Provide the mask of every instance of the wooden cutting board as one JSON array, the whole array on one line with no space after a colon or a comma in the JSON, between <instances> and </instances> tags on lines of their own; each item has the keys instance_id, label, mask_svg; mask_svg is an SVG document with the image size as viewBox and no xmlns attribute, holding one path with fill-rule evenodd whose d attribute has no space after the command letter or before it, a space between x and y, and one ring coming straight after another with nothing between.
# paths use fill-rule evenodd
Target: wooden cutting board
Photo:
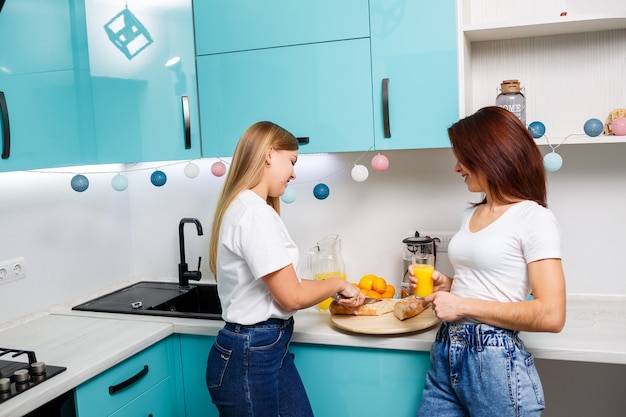
<instances>
[{"instance_id":1,"label":"wooden cutting board","mask_svg":"<svg viewBox=\"0 0 626 417\"><path fill-rule=\"evenodd\" d=\"M433 314L430 305L423 312L412 318L401 321L394 316L393 312L378 316L331 315L331 322L338 328L356 333L369 334L397 334L413 332L427 329L441 322Z\"/></svg>"}]
</instances>

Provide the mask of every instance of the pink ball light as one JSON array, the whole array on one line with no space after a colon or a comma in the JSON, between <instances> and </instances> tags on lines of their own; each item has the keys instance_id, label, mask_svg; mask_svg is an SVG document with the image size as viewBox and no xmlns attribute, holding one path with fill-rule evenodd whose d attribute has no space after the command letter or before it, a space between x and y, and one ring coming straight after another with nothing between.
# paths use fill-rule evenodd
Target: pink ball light
<instances>
[{"instance_id":1,"label":"pink ball light","mask_svg":"<svg viewBox=\"0 0 626 417\"><path fill-rule=\"evenodd\" d=\"M611 124L611 127L614 135L619 136L625 136L626 134L626 118L624 118L620 117L613 120Z\"/></svg>"},{"instance_id":2,"label":"pink ball light","mask_svg":"<svg viewBox=\"0 0 626 417\"><path fill-rule=\"evenodd\" d=\"M224 175L226 171L226 167L224 163L220 161L214 163L211 167L211 171L214 176L219 177L220 177Z\"/></svg>"},{"instance_id":3,"label":"pink ball light","mask_svg":"<svg viewBox=\"0 0 626 417\"><path fill-rule=\"evenodd\" d=\"M377 154L377 155L373 157L371 161L371 165L374 170L378 172L382 172L386 170L389 166L389 161L387 157L383 155L379 154Z\"/></svg>"}]
</instances>

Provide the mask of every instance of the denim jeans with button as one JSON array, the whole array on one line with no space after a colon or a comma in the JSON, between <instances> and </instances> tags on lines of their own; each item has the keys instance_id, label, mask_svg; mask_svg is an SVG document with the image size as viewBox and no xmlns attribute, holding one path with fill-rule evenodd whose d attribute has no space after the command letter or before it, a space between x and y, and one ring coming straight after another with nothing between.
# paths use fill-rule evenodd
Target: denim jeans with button
<instances>
[{"instance_id":1,"label":"denim jeans with button","mask_svg":"<svg viewBox=\"0 0 626 417\"><path fill-rule=\"evenodd\" d=\"M218 409L221 417L312 417L313 413L304 387L291 355L288 350L293 331L293 320L270 319L254 325L241 325L228 323L220 330L210 351L207 364L206 381L213 402Z\"/></svg>"},{"instance_id":2,"label":"denim jeans with button","mask_svg":"<svg viewBox=\"0 0 626 417\"><path fill-rule=\"evenodd\" d=\"M417 417L539 417L545 406L542 386L534 362L533 356L527 351L517 332L482 324L463 324L443 323L431 348L431 356L432 368L428 371L421 402L417 413Z\"/></svg>"}]
</instances>

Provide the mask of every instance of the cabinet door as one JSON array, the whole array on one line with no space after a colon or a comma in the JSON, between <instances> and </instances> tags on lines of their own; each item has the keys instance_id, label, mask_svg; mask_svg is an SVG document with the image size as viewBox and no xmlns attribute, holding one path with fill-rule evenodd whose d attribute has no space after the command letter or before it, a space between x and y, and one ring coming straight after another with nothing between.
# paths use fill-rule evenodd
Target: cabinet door
<instances>
[{"instance_id":1,"label":"cabinet door","mask_svg":"<svg viewBox=\"0 0 626 417\"><path fill-rule=\"evenodd\" d=\"M375 135L376 149L402 149L450 147L446 128L458 119L458 94L456 24L455 2L451 0L438 1L416 0L408 2L392 2L381 0L370 0ZM389 120L389 132L385 132L386 114ZM388 80L387 91L383 89L384 79ZM383 103L386 95L388 106Z\"/></svg>"},{"instance_id":2,"label":"cabinet door","mask_svg":"<svg viewBox=\"0 0 626 417\"><path fill-rule=\"evenodd\" d=\"M108 415L133 401L163 381L169 380L170 389L168 394L178 407L180 394L176 381L177 362L181 356L177 337L173 337L164 340L131 357L82 384L75 389L75 400L77 413L79 417L85 416Z\"/></svg>"},{"instance_id":3,"label":"cabinet door","mask_svg":"<svg viewBox=\"0 0 626 417\"><path fill-rule=\"evenodd\" d=\"M194 0L194 12L197 54L201 55L273 47L367 37L369 33L368 0L307 0L303 1L283 0Z\"/></svg>"},{"instance_id":4,"label":"cabinet door","mask_svg":"<svg viewBox=\"0 0 626 417\"><path fill-rule=\"evenodd\" d=\"M316 345L292 344L291 351L295 356L295 362L308 394L315 415L326 416L411 416L416 414L424 385L425 375L430 366L429 352L422 352Z\"/></svg>"},{"instance_id":5,"label":"cabinet door","mask_svg":"<svg viewBox=\"0 0 626 417\"><path fill-rule=\"evenodd\" d=\"M219 414L216 407L213 404L206 383L206 368L209 351L216 337L179 334L181 349L182 368L185 402L185 412L187 417L217 417Z\"/></svg>"},{"instance_id":6,"label":"cabinet door","mask_svg":"<svg viewBox=\"0 0 626 417\"><path fill-rule=\"evenodd\" d=\"M86 8L89 55L88 64L92 83L98 163L112 163L199 158L201 154L197 110L194 39L191 1L163 2L156 3L150 0L136 0L124 7L124 2L87 2Z\"/></svg>"},{"instance_id":7,"label":"cabinet door","mask_svg":"<svg viewBox=\"0 0 626 417\"><path fill-rule=\"evenodd\" d=\"M373 146L370 54L368 38L346 41L342 41L223 54L202 56L197 58L199 93L200 97L203 156L230 156L242 133L253 123L263 120L269 120L282 126L298 137L309 137L309 143L300 147L301 153L357 151L367 150Z\"/></svg>"},{"instance_id":8,"label":"cabinet door","mask_svg":"<svg viewBox=\"0 0 626 417\"><path fill-rule=\"evenodd\" d=\"M0 139L4 142L10 140L10 150L8 158L0 159L0 171L42 168L95 162L95 147L91 130L93 119L90 103L89 77L84 77L78 64L87 53L86 44L72 41L81 33L84 21L67 2L51 2L44 0L7 0L0 14L0 90L4 97L0 114Z\"/></svg>"}]
</instances>

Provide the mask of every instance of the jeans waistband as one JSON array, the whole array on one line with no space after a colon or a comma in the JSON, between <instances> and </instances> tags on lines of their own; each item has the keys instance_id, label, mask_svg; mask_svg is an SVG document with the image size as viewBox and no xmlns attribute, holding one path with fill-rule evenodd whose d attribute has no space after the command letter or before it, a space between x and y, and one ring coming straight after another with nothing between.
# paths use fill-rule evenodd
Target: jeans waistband
<instances>
[{"instance_id":1,"label":"jeans waistband","mask_svg":"<svg viewBox=\"0 0 626 417\"><path fill-rule=\"evenodd\" d=\"M244 332L247 330L260 329L283 329L293 324L293 316L288 319L271 318L262 322L257 323L249 325L242 325L242 324L226 322L224 326L225 329L231 331L239 333Z\"/></svg>"},{"instance_id":2,"label":"jeans waistband","mask_svg":"<svg viewBox=\"0 0 626 417\"><path fill-rule=\"evenodd\" d=\"M442 323L435 340L443 342L461 342L469 346L479 347L486 346L504 346L513 343L521 342L518 337L519 332L480 323L476 324L466 324Z\"/></svg>"}]
</instances>

